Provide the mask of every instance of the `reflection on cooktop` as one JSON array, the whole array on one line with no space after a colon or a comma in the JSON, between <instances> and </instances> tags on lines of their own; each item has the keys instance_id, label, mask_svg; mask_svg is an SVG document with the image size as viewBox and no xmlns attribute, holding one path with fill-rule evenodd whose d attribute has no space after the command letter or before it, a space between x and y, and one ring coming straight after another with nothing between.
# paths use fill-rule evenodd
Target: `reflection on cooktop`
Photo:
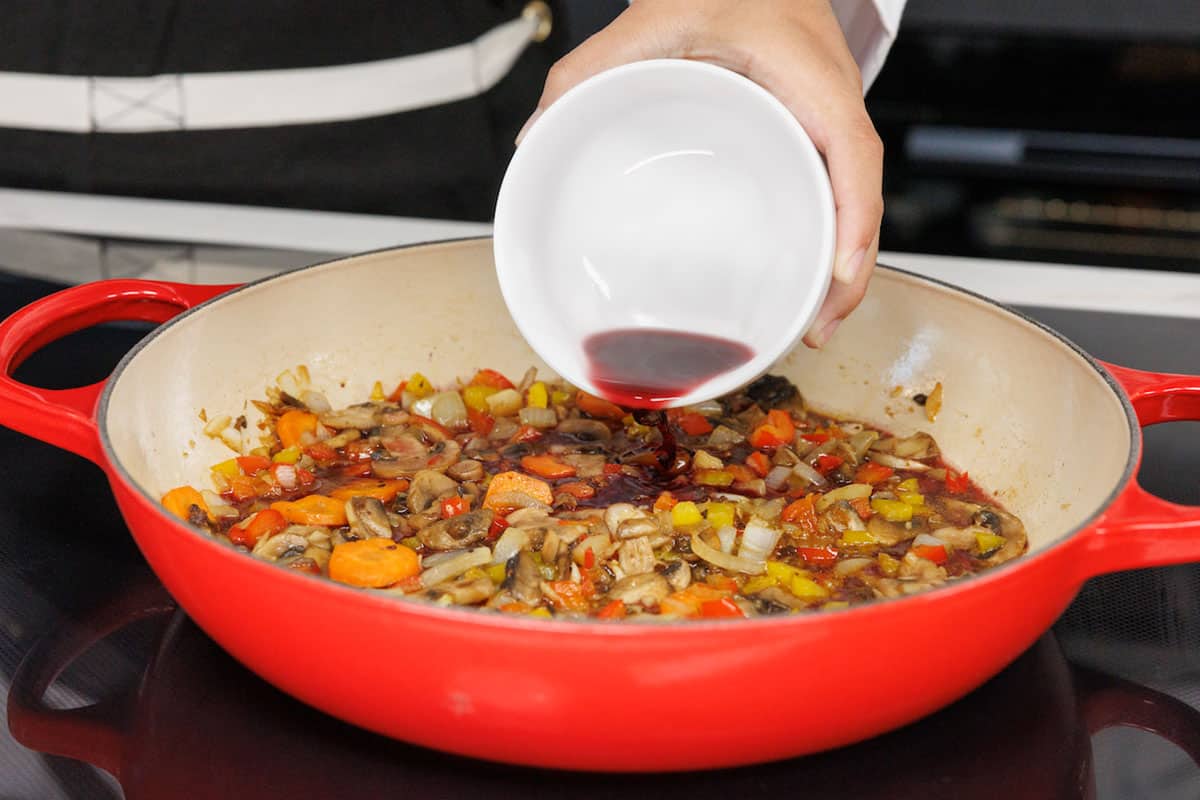
<instances>
[{"instance_id":1,"label":"reflection on cooktop","mask_svg":"<svg viewBox=\"0 0 1200 800\"><path fill-rule=\"evenodd\" d=\"M586 776L504 767L437 754L378 737L336 721L282 695L230 659L184 616L172 610L127 535L100 471L80 459L0 428L0 564L0 683L8 685L21 658L32 651L7 708L17 737L44 752L74 755L80 760L39 755L7 735L0 739L0 796L94 800L121 797L119 786L84 761L118 772L127 798L286 797L502 797L553 796L776 797L789 790L810 797L914 798L1085 797L1092 782L1098 799L1155 797L1169 800L1200 797L1200 720L1200 567L1143 570L1091 580L1055 629L993 681L953 706L907 728L849 748L805 759L717 773L667 776ZM1102 358L1148 368L1195 371L1200 355L1196 322L1074 312L1032 310ZM101 378L143 331L133 326L111 326L75 335L38 354L19 370L22 380L56 387ZM1174 499L1200 502L1194 466L1200 443L1200 426L1173 426L1162 440L1149 437L1143 484ZM0 315L52 289L49 284L0 277ZM99 706L90 711L48 715L36 695L62 662L71 662L47 694L50 707ZM754 714L731 699L712 698L713 724ZM852 692L832 675L824 687L789 686L780 675L780 691ZM387 679L411 680L419 691L421 663L415 661ZM605 712L602 701L579 715ZM94 641L86 654L72 652Z\"/></svg>"}]
</instances>

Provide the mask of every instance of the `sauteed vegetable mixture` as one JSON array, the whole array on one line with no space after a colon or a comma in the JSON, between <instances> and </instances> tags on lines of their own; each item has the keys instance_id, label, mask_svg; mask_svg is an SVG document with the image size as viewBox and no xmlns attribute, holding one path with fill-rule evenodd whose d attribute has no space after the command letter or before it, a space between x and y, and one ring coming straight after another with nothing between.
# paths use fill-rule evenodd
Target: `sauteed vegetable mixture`
<instances>
[{"instance_id":1,"label":"sauteed vegetable mixture","mask_svg":"<svg viewBox=\"0 0 1200 800\"><path fill-rule=\"evenodd\" d=\"M179 486L161 498L166 509L219 539L267 561L350 585L445 603L541 617L628 619L732 618L816 611L921 591L1012 559L1027 548L1023 524L942 462L937 445L927 433L899 438L858 423L833 419L809 409L795 386L782 377L765 376L739 392L684 410L631 412L598 397L528 374L517 384L487 368L459 387L439 391L417 373L386 397L378 383L370 401L335 410L318 391L271 389L260 403L264 446L213 466L214 491Z\"/></svg>"}]
</instances>

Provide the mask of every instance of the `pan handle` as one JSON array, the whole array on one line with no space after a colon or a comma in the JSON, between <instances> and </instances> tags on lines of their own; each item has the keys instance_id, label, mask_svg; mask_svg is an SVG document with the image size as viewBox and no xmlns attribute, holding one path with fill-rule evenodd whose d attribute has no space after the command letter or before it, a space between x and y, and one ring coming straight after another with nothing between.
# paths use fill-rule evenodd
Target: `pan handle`
<instances>
[{"instance_id":1,"label":"pan handle","mask_svg":"<svg viewBox=\"0 0 1200 800\"><path fill-rule=\"evenodd\" d=\"M52 390L30 386L13 379L12 373L22 362L40 348L64 336L96 324L115 321L137 321L164 322L232 287L192 285L148 280L119 279L94 282L68 288L39 299L15 312L0 324L0 424L77 454L99 464L101 456L95 417L97 401L105 382L65 390Z\"/></svg>"},{"instance_id":2,"label":"pan handle","mask_svg":"<svg viewBox=\"0 0 1200 800\"><path fill-rule=\"evenodd\" d=\"M8 725L13 738L24 746L39 752L81 760L101 768L119 779L124 745L128 698L119 696L100 701L93 705L74 709L52 709L44 701L45 692L63 670L96 643L138 620L169 614L176 608L163 587L155 581L146 579L125 590L110 604L92 609L84 620L50 632L37 641L24 657L13 675L8 698Z\"/></svg>"},{"instance_id":3,"label":"pan handle","mask_svg":"<svg viewBox=\"0 0 1200 800\"><path fill-rule=\"evenodd\" d=\"M1200 507L1177 504L1162 499L1146 491L1133 479L1094 525L1088 543L1094 557L1079 560L1091 574L1200 560ZM1200 377L1142 371L1104 363L1105 368L1125 390L1142 426L1174 421L1200 421Z\"/></svg>"}]
</instances>

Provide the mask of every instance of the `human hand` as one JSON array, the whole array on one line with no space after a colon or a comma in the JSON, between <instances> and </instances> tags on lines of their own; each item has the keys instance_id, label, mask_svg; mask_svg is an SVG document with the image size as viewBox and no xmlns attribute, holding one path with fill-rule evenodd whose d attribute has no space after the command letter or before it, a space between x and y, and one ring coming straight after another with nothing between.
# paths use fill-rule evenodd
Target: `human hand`
<instances>
[{"instance_id":1,"label":"human hand","mask_svg":"<svg viewBox=\"0 0 1200 800\"><path fill-rule=\"evenodd\" d=\"M539 114L570 88L597 73L629 62L668 57L702 60L743 74L773 93L794 114L827 162L836 206L837 240L833 281L826 299L804 341L811 347L821 347L862 299L875 264L882 213L882 144L864 107L861 76L828 0L758 0L749 3L726 0L637 0L611 23L557 62L550 71L537 108L518 136L517 142Z\"/></svg>"}]
</instances>

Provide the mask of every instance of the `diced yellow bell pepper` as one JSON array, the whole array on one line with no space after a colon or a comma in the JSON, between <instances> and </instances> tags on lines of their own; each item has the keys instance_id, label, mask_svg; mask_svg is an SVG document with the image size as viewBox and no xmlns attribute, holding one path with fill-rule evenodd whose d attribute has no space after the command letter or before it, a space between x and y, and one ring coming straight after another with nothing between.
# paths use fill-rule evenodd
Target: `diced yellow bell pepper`
<instances>
[{"instance_id":1,"label":"diced yellow bell pepper","mask_svg":"<svg viewBox=\"0 0 1200 800\"><path fill-rule=\"evenodd\" d=\"M677 527L686 527L699 524L702 520L701 512L695 502L689 501L684 501L676 504L671 510L671 516L673 525Z\"/></svg>"},{"instance_id":2,"label":"diced yellow bell pepper","mask_svg":"<svg viewBox=\"0 0 1200 800\"><path fill-rule=\"evenodd\" d=\"M465 405L474 410L480 412L488 412L489 408L487 398L497 393L500 390L495 387L483 385L471 385L466 387L462 390L462 394Z\"/></svg>"},{"instance_id":3,"label":"diced yellow bell pepper","mask_svg":"<svg viewBox=\"0 0 1200 800\"><path fill-rule=\"evenodd\" d=\"M236 477L242 473L235 457L211 466L212 471L228 478Z\"/></svg>"},{"instance_id":4,"label":"diced yellow bell pepper","mask_svg":"<svg viewBox=\"0 0 1200 800\"><path fill-rule=\"evenodd\" d=\"M700 469L695 474L695 479L699 484L711 486L724 487L731 485L734 480L734 476L732 472L726 470L710 469Z\"/></svg>"},{"instance_id":5,"label":"diced yellow bell pepper","mask_svg":"<svg viewBox=\"0 0 1200 800\"><path fill-rule=\"evenodd\" d=\"M718 502L710 502L706 504L706 519L712 527L718 530L723 527L735 525L735 516L736 512L735 507L732 503Z\"/></svg>"},{"instance_id":6,"label":"diced yellow bell pepper","mask_svg":"<svg viewBox=\"0 0 1200 800\"><path fill-rule=\"evenodd\" d=\"M529 617L550 618L553 617L549 610L544 607L538 607L529 612Z\"/></svg>"},{"instance_id":7,"label":"diced yellow bell pepper","mask_svg":"<svg viewBox=\"0 0 1200 800\"><path fill-rule=\"evenodd\" d=\"M845 601L832 601L822 605L820 610L836 610L848 608L850 604Z\"/></svg>"},{"instance_id":8,"label":"diced yellow bell pepper","mask_svg":"<svg viewBox=\"0 0 1200 800\"><path fill-rule=\"evenodd\" d=\"M532 384L528 389L526 398L528 406L534 408L546 408L549 400L547 387L544 382L539 381Z\"/></svg>"},{"instance_id":9,"label":"diced yellow bell pepper","mask_svg":"<svg viewBox=\"0 0 1200 800\"><path fill-rule=\"evenodd\" d=\"M803 576L798 576L788 582L787 587L792 594L802 599L819 599L829 596L829 591L823 586L822 586L810 578Z\"/></svg>"},{"instance_id":10,"label":"diced yellow bell pepper","mask_svg":"<svg viewBox=\"0 0 1200 800\"><path fill-rule=\"evenodd\" d=\"M249 453L249 455L264 457L270 457L270 449L264 446L260 446L252 449Z\"/></svg>"},{"instance_id":11,"label":"diced yellow bell pepper","mask_svg":"<svg viewBox=\"0 0 1200 800\"><path fill-rule=\"evenodd\" d=\"M301 449L297 446L293 446L282 450L278 452L272 457L272 461L276 463L287 464L295 464L301 456Z\"/></svg>"},{"instance_id":12,"label":"diced yellow bell pepper","mask_svg":"<svg viewBox=\"0 0 1200 800\"><path fill-rule=\"evenodd\" d=\"M976 541L980 555L988 554L997 549L1005 544L1006 540L1003 536L992 533L978 532L976 535Z\"/></svg>"},{"instance_id":13,"label":"diced yellow bell pepper","mask_svg":"<svg viewBox=\"0 0 1200 800\"><path fill-rule=\"evenodd\" d=\"M571 395L570 393L560 390L555 390L551 392L551 403L555 405L563 405L570 399Z\"/></svg>"},{"instance_id":14,"label":"diced yellow bell pepper","mask_svg":"<svg viewBox=\"0 0 1200 800\"><path fill-rule=\"evenodd\" d=\"M410 536L402 539L400 543L401 544L414 550L422 546L421 540L415 536Z\"/></svg>"},{"instance_id":15,"label":"diced yellow bell pepper","mask_svg":"<svg viewBox=\"0 0 1200 800\"><path fill-rule=\"evenodd\" d=\"M375 381L372 388L369 398L371 401L380 402L386 399L386 395L384 391L382 383L379 381Z\"/></svg>"},{"instance_id":16,"label":"diced yellow bell pepper","mask_svg":"<svg viewBox=\"0 0 1200 800\"><path fill-rule=\"evenodd\" d=\"M430 381L422 374L418 372L413 374L407 382L404 389L418 399L426 397L434 393L434 389Z\"/></svg>"},{"instance_id":17,"label":"diced yellow bell pepper","mask_svg":"<svg viewBox=\"0 0 1200 800\"><path fill-rule=\"evenodd\" d=\"M892 500L881 498L873 498L870 503L873 510L887 521L894 522L903 522L911 520L913 513L913 506L900 500Z\"/></svg>"},{"instance_id":18,"label":"diced yellow bell pepper","mask_svg":"<svg viewBox=\"0 0 1200 800\"><path fill-rule=\"evenodd\" d=\"M488 567L486 571L488 576L494 584L499 585L503 583L506 577L506 564L500 563Z\"/></svg>"},{"instance_id":19,"label":"diced yellow bell pepper","mask_svg":"<svg viewBox=\"0 0 1200 800\"><path fill-rule=\"evenodd\" d=\"M861 530L845 530L838 543L844 546L860 546L876 544L877 540L869 531Z\"/></svg>"},{"instance_id":20,"label":"diced yellow bell pepper","mask_svg":"<svg viewBox=\"0 0 1200 800\"><path fill-rule=\"evenodd\" d=\"M898 572L900 565L900 561L886 553L878 553L877 560L881 570L885 576L894 577Z\"/></svg>"},{"instance_id":21,"label":"diced yellow bell pepper","mask_svg":"<svg viewBox=\"0 0 1200 800\"><path fill-rule=\"evenodd\" d=\"M897 491L914 493L919 491L919 483L917 478L909 478L897 484Z\"/></svg>"},{"instance_id":22,"label":"diced yellow bell pepper","mask_svg":"<svg viewBox=\"0 0 1200 800\"><path fill-rule=\"evenodd\" d=\"M761 575L750 578L742 588L742 593L748 595L757 593L771 587L779 584L778 579L770 575Z\"/></svg>"},{"instance_id":23,"label":"diced yellow bell pepper","mask_svg":"<svg viewBox=\"0 0 1200 800\"><path fill-rule=\"evenodd\" d=\"M487 573L479 567L472 567L463 573L463 578L471 580L476 580L487 576Z\"/></svg>"},{"instance_id":24,"label":"diced yellow bell pepper","mask_svg":"<svg viewBox=\"0 0 1200 800\"><path fill-rule=\"evenodd\" d=\"M774 561L768 561L766 564L766 575L781 583L787 584L795 578L800 577L807 577L805 573L797 568L782 562Z\"/></svg>"},{"instance_id":25,"label":"diced yellow bell pepper","mask_svg":"<svg viewBox=\"0 0 1200 800\"><path fill-rule=\"evenodd\" d=\"M898 496L901 502L915 507L924 505L924 495L913 492L899 492Z\"/></svg>"}]
</instances>

